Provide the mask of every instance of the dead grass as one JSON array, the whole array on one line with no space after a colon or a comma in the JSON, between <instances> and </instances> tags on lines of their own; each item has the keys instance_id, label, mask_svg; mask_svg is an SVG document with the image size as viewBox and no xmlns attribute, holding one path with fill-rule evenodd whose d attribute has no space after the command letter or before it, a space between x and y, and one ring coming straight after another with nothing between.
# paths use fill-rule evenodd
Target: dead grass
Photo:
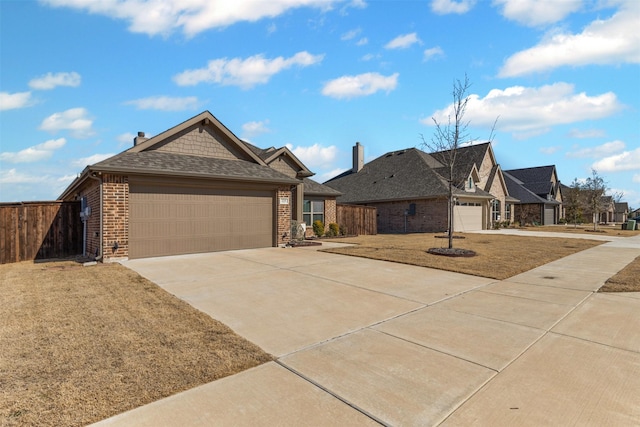
<instances>
[{"instance_id":1,"label":"dead grass","mask_svg":"<svg viewBox=\"0 0 640 427\"><path fill-rule=\"evenodd\" d=\"M355 243L357 246L330 249L326 252L343 254L396 262L457 272L501 280L580 251L599 245L604 242L585 239L528 237L504 235L472 234L460 234L466 238L454 240L454 247L476 251L477 256L468 258L456 258L431 254L425 252L432 247L446 247L448 243L447 239L434 238L443 234L415 234L362 236L336 240L343 243Z\"/></svg>"},{"instance_id":2,"label":"dead grass","mask_svg":"<svg viewBox=\"0 0 640 427\"><path fill-rule=\"evenodd\" d=\"M24 263L0 265L0 320L0 426L76 426L91 423L176 393L258 365L273 359L258 347L235 334L230 328L212 319L123 266L112 264L83 267L71 261L56 263Z\"/></svg>"},{"instance_id":3,"label":"dead grass","mask_svg":"<svg viewBox=\"0 0 640 427\"><path fill-rule=\"evenodd\" d=\"M557 225L545 226L525 227L520 229L524 231L541 231L550 232L575 233L589 235L602 235L624 237L630 237L640 234L640 230L622 230L620 225L616 226L601 225L597 227L598 232L593 232L593 224L586 224L575 227L572 225Z\"/></svg>"},{"instance_id":4,"label":"dead grass","mask_svg":"<svg viewBox=\"0 0 640 427\"><path fill-rule=\"evenodd\" d=\"M606 282L599 290L599 292L640 292L640 255L632 263L628 264L625 268L609 279Z\"/></svg>"}]
</instances>

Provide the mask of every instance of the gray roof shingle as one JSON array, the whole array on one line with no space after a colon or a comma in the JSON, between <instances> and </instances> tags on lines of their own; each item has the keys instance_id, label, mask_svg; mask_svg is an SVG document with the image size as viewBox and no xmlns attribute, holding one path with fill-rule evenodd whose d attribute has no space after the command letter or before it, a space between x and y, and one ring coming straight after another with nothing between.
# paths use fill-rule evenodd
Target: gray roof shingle
<instances>
[{"instance_id":1,"label":"gray roof shingle","mask_svg":"<svg viewBox=\"0 0 640 427\"><path fill-rule=\"evenodd\" d=\"M90 166L92 170L101 171L112 171L142 174L150 174L173 175L248 181L266 181L280 183L296 183L300 181L289 177L269 167L248 161L223 159L186 155L151 150L139 152L124 152Z\"/></svg>"},{"instance_id":2,"label":"gray roof shingle","mask_svg":"<svg viewBox=\"0 0 640 427\"><path fill-rule=\"evenodd\" d=\"M342 203L362 203L395 200L408 200L446 196L448 192L448 184L446 179L435 171L442 169L443 165L429 154L415 148L411 148L387 153L364 165L363 169L356 173L347 171L324 183L341 192L342 196L337 200ZM491 197L490 194L478 188L475 193L468 193L455 187L454 192L461 195L481 197ZM462 165L467 165L470 161L463 157ZM465 171L467 176L472 168Z\"/></svg>"}]
</instances>

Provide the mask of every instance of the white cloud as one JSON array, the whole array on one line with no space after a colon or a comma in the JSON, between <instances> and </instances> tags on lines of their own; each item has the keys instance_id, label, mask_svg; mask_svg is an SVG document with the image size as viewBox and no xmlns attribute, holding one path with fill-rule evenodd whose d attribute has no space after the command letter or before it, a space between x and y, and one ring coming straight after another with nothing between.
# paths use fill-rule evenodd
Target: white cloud
<instances>
[{"instance_id":1,"label":"white cloud","mask_svg":"<svg viewBox=\"0 0 640 427\"><path fill-rule=\"evenodd\" d=\"M62 147L66 144L66 138L60 138L58 139L45 141L45 142L25 149L18 152L4 152L0 153L0 161L3 161L13 163L29 163L47 159L51 157L54 151Z\"/></svg>"},{"instance_id":2,"label":"white cloud","mask_svg":"<svg viewBox=\"0 0 640 427\"><path fill-rule=\"evenodd\" d=\"M434 13L441 14L441 15L454 13L459 14L463 14L469 11L475 4L477 0L432 0L431 5L431 9Z\"/></svg>"},{"instance_id":3,"label":"white cloud","mask_svg":"<svg viewBox=\"0 0 640 427\"><path fill-rule=\"evenodd\" d=\"M601 138L607 135L606 134L605 131L600 129L591 129L585 130L573 129L568 133L568 137L580 139L591 138Z\"/></svg>"},{"instance_id":4,"label":"white cloud","mask_svg":"<svg viewBox=\"0 0 640 427\"><path fill-rule=\"evenodd\" d=\"M499 73L500 77L512 77L550 70L563 66L582 66L590 64L607 64L640 63L640 31L638 31L638 16L640 12L640 2L634 1L626 2L619 11L610 18L605 20L596 20L591 23L579 34L557 33L552 33L538 45L515 54L508 58Z\"/></svg>"},{"instance_id":5,"label":"white cloud","mask_svg":"<svg viewBox=\"0 0 640 427\"><path fill-rule=\"evenodd\" d=\"M272 131L267 127L269 120L265 120L263 121L254 121L246 123L242 125L243 137L244 139L248 138L252 138L261 134L268 133Z\"/></svg>"},{"instance_id":6,"label":"white cloud","mask_svg":"<svg viewBox=\"0 0 640 427\"><path fill-rule=\"evenodd\" d=\"M428 61L432 59L436 58L440 56L444 56L444 51L438 46L427 49L425 50L424 51L423 61Z\"/></svg>"},{"instance_id":7,"label":"white cloud","mask_svg":"<svg viewBox=\"0 0 640 427\"><path fill-rule=\"evenodd\" d=\"M363 46L367 44L368 44L368 38L364 37L360 39L356 42L357 47L358 46Z\"/></svg>"},{"instance_id":8,"label":"white cloud","mask_svg":"<svg viewBox=\"0 0 640 427\"><path fill-rule=\"evenodd\" d=\"M184 97L152 96L150 97L133 100L125 102L126 105L134 105L139 110L149 110L172 111L176 111L193 110L199 108L200 102L196 96Z\"/></svg>"},{"instance_id":9,"label":"white cloud","mask_svg":"<svg viewBox=\"0 0 640 427\"><path fill-rule=\"evenodd\" d=\"M619 140L615 140L595 147L584 148L574 151L566 153L566 157L571 158L602 158L619 152L625 149L625 143Z\"/></svg>"},{"instance_id":10,"label":"white cloud","mask_svg":"<svg viewBox=\"0 0 640 427\"><path fill-rule=\"evenodd\" d=\"M63 112L55 113L44 119L39 128L39 129L54 133L63 130L68 130L71 136L78 138L86 138L91 136L95 133L92 128L93 120L88 117L88 111L83 108L73 108Z\"/></svg>"},{"instance_id":11,"label":"white cloud","mask_svg":"<svg viewBox=\"0 0 640 427\"><path fill-rule=\"evenodd\" d=\"M625 151L622 153L608 157L593 163L592 168L600 172L611 172L631 170L640 170L640 148L636 148L635 150L629 151Z\"/></svg>"},{"instance_id":12,"label":"white cloud","mask_svg":"<svg viewBox=\"0 0 640 427\"><path fill-rule=\"evenodd\" d=\"M16 93L0 92L0 111L15 109L25 108L33 104L31 97L31 92L18 92Z\"/></svg>"},{"instance_id":13,"label":"white cloud","mask_svg":"<svg viewBox=\"0 0 640 427\"><path fill-rule=\"evenodd\" d=\"M180 86L192 86L201 83L215 83L223 85L233 85L248 89L258 84L266 84L272 76L294 66L305 67L321 62L325 55L313 55L305 51L301 51L289 58L278 57L273 59L267 59L262 55L251 56L245 59L235 58L230 60L226 58L210 60L205 68L187 70L174 76L173 80Z\"/></svg>"},{"instance_id":14,"label":"white cloud","mask_svg":"<svg viewBox=\"0 0 640 427\"><path fill-rule=\"evenodd\" d=\"M562 148L559 146L552 146L550 147L541 147L539 151L544 154L549 155L553 154L560 150Z\"/></svg>"},{"instance_id":15,"label":"white cloud","mask_svg":"<svg viewBox=\"0 0 640 427\"><path fill-rule=\"evenodd\" d=\"M407 48L416 43L421 43L421 41L418 37L416 32L398 36L389 42L384 46L387 49L403 49Z\"/></svg>"},{"instance_id":16,"label":"white cloud","mask_svg":"<svg viewBox=\"0 0 640 427\"><path fill-rule=\"evenodd\" d=\"M493 0L493 5L501 8L502 15L506 18L527 26L536 26L550 24L560 21L570 14L581 9L583 0Z\"/></svg>"},{"instance_id":17,"label":"white cloud","mask_svg":"<svg viewBox=\"0 0 640 427\"><path fill-rule=\"evenodd\" d=\"M95 154L91 156L86 157L77 159L72 162L72 165L83 168L89 165L92 165L106 159L115 155L114 153L109 153L107 154Z\"/></svg>"},{"instance_id":18,"label":"white cloud","mask_svg":"<svg viewBox=\"0 0 640 427\"><path fill-rule=\"evenodd\" d=\"M529 87L515 86L504 89L493 89L483 98L476 94L470 94L465 119L471 121L471 126L481 126L490 128L498 117L497 130L520 133L519 137L523 138L544 133L552 126L594 120L609 116L622 108L615 95L610 92L594 96L588 96L585 92L574 94L574 86L567 83L560 82L539 87ZM452 111L452 104L445 108L434 112L431 116L442 123L446 123ZM432 125L431 117L422 120L423 124Z\"/></svg>"},{"instance_id":19,"label":"white cloud","mask_svg":"<svg viewBox=\"0 0 640 427\"><path fill-rule=\"evenodd\" d=\"M640 174L634 174L632 178L632 182L636 183L640 183Z\"/></svg>"},{"instance_id":20,"label":"white cloud","mask_svg":"<svg viewBox=\"0 0 640 427\"><path fill-rule=\"evenodd\" d=\"M384 76L378 73L365 73L360 75L350 76L343 76L326 83L322 90L323 95L341 99L347 99L355 97L371 95L379 91L385 91L388 93L396 88L399 73L395 73L389 76Z\"/></svg>"},{"instance_id":21,"label":"white cloud","mask_svg":"<svg viewBox=\"0 0 640 427\"><path fill-rule=\"evenodd\" d=\"M226 27L239 22L255 22L264 18L274 18L292 9L303 7L315 8L324 11L330 10L334 4L343 0L247 0L239 1L217 0L151 0L147 1L135 0L104 1L86 0L43 0L44 3L54 7L68 7L129 22L129 31L137 33L144 33L152 36L159 35L168 35L176 31L182 31L188 38L209 29Z\"/></svg>"},{"instance_id":22,"label":"white cloud","mask_svg":"<svg viewBox=\"0 0 640 427\"><path fill-rule=\"evenodd\" d=\"M318 182L322 183L339 175L349 169L341 168L336 168L322 173L313 177L313 179L317 181Z\"/></svg>"},{"instance_id":23,"label":"white cloud","mask_svg":"<svg viewBox=\"0 0 640 427\"><path fill-rule=\"evenodd\" d=\"M334 162L338 151L336 146L330 145L332 146L325 147L319 144L314 144L307 147L299 146L294 148L292 144L286 144L287 148L307 166L311 168L319 168L331 166Z\"/></svg>"},{"instance_id":24,"label":"white cloud","mask_svg":"<svg viewBox=\"0 0 640 427\"><path fill-rule=\"evenodd\" d=\"M16 184L33 183L37 183L46 182L48 179L48 177L41 175L31 175L16 171L18 170L14 168L7 170L0 170L0 184Z\"/></svg>"},{"instance_id":25,"label":"white cloud","mask_svg":"<svg viewBox=\"0 0 640 427\"><path fill-rule=\"evenodd\" d=\"M117 142L118 140L119 146L128 145L132 145L133 141L136 136L136 135L130 132L126 132L115 137Z\"/></svg>"},{"instance_id":26,"label":"white cloud","mask_svg":"<svg viewBox=\"0 0 640 427\"><path fill-rule=\"evenodd\" d=\"M76 72L63 72L54 74L50 72L45 75L33 79L29 82L29 86L33 89L38 90L51 90L58 86L78 87L81 82L81 76Z\"/></svg>"},{"instance_id":27,"label":"white cloud","mask_svg":"<svg viewBox=\"0 0 640 427\"><path fill-rule=\"evenodd\" d=\"M349 31L345 33L341 36L341 40L346 41L354 39L357 36L362 32L361 28L357 28Z\"/></svg>"}]
</instances>

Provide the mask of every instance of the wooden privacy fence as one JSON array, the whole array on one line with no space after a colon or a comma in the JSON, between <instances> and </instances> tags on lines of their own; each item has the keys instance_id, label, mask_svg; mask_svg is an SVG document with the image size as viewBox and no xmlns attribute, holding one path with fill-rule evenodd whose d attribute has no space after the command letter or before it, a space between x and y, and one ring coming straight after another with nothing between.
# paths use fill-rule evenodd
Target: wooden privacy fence
<instances>
[{"instance_id":1,"label":"wooden privacy fence","mask_svg":"<svg viewBox=\"0 0 640 427\"><path fill-rule=\"evenodd\" d=\"M0 204L0 264L40 259L59 258L81 254L83 242L83 226L80 216L80 202L70 202L54 201L52 202L36 202L6 203Z\"/></svg>"},{"instance_id":2,"label":"wooden privacy fence","mask_svg":"<svg viewBox=\"0 0 640 427\"><path fill-rule=\"evenodd\" d=\"M354 205L343 205L337 204L337 222L340 226L345 228L348 234L367 235L373 235L377 234L377 209L374 207Z\"/></svg>"}]
</instances>

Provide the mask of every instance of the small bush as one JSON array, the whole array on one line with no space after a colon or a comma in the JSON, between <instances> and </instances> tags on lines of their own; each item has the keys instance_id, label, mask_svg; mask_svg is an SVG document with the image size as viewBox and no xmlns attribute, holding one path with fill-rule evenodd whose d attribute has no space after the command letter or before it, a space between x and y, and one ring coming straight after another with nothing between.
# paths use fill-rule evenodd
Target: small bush
<instances>
[{"instance_id":1,"label":"small bush","mask_svg":"<svg viewBox=\"0 0 640 427\"><path fill-rule=\"evenodd\" d=\"M348 230L346 226L340 225L339 228L340 235L345 236L348 234Z\"/></svg>"},{"instance_id":2,"label":"small bush","mask_svg":"<svg viewBox=\"0 0 640 427\"><path fill-rule=\"evenodd\" d=\"M324 223L319 220L315 220L312 225L314 234L318 237L322 237L324 234Z\"/></svg>"},{"instance_id":3,"label":"small bush","mask_svg":"<svg viewBox=\"0 0 640 427\"><path fill-rule=\"evenodd\" d=\"M330 222L329 227L328 235L332 237L338 236L340 233L340 228L338 224L336 223L331 223Z\"/></svg>"}]
</instances>

